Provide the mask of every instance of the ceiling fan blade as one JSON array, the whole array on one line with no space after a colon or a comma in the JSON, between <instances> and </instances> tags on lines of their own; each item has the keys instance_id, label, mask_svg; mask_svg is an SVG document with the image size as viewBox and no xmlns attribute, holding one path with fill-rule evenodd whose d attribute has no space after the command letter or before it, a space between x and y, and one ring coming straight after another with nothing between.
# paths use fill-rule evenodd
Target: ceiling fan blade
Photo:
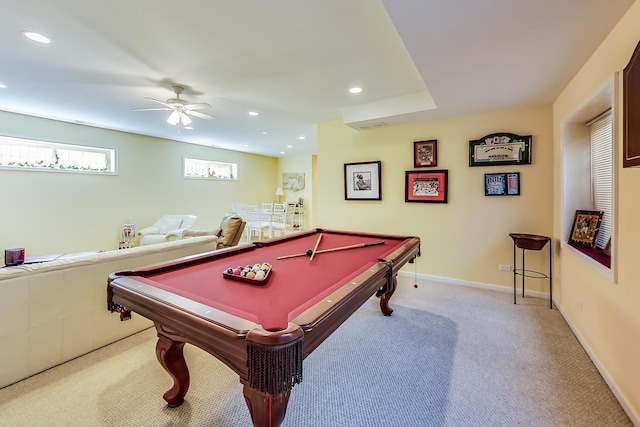
<instances>
[{"instance_id":1,"label":"ceiling fan blade","mask_svg":"<svg viewBox=\"0 0 640 427\"><path fill-rule=\"evenodd\" d=\"M217 117L213 116L195 111L186 110L185 113L192 116L197 117L208 120L215 120L216 118Z\"/></svg>"},{"instance_id":2,"label":"ceiling fan blade","mask_svg":"<svg viewBox=\"0 0 640 427\"><path fill-rule=\"evenodd\" d=\"M197 110L202 109L211 108L211 105L207 103L192 103L194 104L189 104L185 105L185 108L189 110Z\"/></svg>"},{"instance_id":3,"label":"ceiling fan blade","mask_svg":"<svg viewBox=\"0 0 640 427\"><path fill-rule=\"evenodd\" d=\"M192 123L192 121L186 114L182 113L179 114L183 126L187 126Z\"/></svg>"},{"instance_id":4,"label":"ceiling fan blade","mask_svg":"<svg viewBox=\"0 0 640 427\"><path fill-rule=\"evenodd\" d=\"M142 108L134 109L131 111L168 111L173 109L166 107L162 108Z\"/></svg>"},{"instance_id":5,"label":"ceiling fan blade","mask_svg":"<svg viewBox=\"0 0 640 427\"><path fill-rule=\"evenodd\" d=\"M173 107L165 102L154 99L153 98L145 97L145 98L160 104L166 106L164 107L172 108L174 108Z\"/></svg>"},{"instance_id":6,"label":"ceiling fan blade","mask_svg":"<svg viewBox=\"0 0 640 427\"><path fill-rule=\"evenodd\" d=\"M175 110L171 113L171 115L167 118L167 122L172 125L177 125L180 119L180 115L179 111Z\"/></svg>"}]
</instances>

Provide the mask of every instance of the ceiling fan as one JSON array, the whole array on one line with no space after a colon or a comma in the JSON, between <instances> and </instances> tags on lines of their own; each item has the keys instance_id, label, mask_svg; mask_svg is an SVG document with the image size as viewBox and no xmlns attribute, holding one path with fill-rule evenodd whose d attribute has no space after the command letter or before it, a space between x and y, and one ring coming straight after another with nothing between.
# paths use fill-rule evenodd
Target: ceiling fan
<instances>
[{"instance_id":1,"label":"ceiling fan","mask_svg":"<svg viewBox=\"0 0 640 427\"><path fill-rule=\"evenodd\" d=\"M183 126L187 126L192 123L192 121L189 116L192 116L213 121L216 117L195 110L211 108L211 105L207 103L190 103L180 98L180 94L183 92L184 88L180 86L171 86L177 97L168 99L166 102L151 98L145 98L165 106L161 108L144 108L134 109L134 111L172 111L167 120L168 123L175 126L181 123Z\"/></svg>"}]
</instances>

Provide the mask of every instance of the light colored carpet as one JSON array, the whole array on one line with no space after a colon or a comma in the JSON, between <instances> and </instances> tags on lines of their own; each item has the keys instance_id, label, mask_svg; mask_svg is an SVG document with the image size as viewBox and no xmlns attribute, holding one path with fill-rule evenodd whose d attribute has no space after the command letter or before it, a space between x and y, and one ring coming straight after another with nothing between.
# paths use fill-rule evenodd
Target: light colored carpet
<instances>
[{"instance_id":1,"label":"light colored carpet","mask_svg":"<svg viewBox=\"0 0 640 427\"><path fill-rule=\"evenodd\" d=\"M515 306L510 293L431 282L421 282L418 288L413 288L413 278L401 277L399 289L390 301L395 311L391 317L382 317L375 297L369 301L304 361L304 381L293 389L284 427L404 426L633 426L557 310L548 309L548 299L520 298ZM161 397L172 381L155 359L155 331L151 329L0 390L0 426L203 426L238 427L252 425L237 375L208 354L192 346L184 346L191 374L191 386L182 407L170 409Z\"/></svg>"}]
</instances>

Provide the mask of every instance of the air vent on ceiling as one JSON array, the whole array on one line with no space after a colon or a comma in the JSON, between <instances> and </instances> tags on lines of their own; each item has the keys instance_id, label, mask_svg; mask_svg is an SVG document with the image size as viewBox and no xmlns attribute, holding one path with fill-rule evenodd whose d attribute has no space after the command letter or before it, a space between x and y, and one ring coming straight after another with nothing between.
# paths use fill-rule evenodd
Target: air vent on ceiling
<instances>
[{"instance_id":1,"label":"air vent on ceiling","mask_svg":"<svg viewBox=\"0 0 640 427\"><path fill-rule=\"evenodd\" d=\"M360 124L356 126L358 129L363 130L371 129L376 128L384 127L387 125L383 122L376 122L372 123Z\"/></svg>"}]
</instances>

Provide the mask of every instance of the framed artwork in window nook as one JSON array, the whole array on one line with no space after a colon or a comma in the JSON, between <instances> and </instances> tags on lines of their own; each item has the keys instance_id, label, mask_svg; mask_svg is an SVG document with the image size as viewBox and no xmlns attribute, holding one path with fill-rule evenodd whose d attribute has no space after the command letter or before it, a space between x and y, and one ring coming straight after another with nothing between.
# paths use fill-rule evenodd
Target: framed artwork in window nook
<instances>
[{"instance_id":1,"label":"framed artwork in window nook","mask_svg":"<svg viewBox=\"0 0 640 427\"><path fill-rule=\"evenodd\" d=\"M491 173L485 174L484 182L485 186L485 196L515 196L520 195L520 172L510 172L508 173Z\"/></svg>"},{"instance_id":2,"label":"framed artwork in window nook","mask_svg":"<svg viewBox=\"0 0 640 427\"><path fill-rule=\"evenodd\" d=\"M345 200L381 200L381 161L350 163L344 164L344 172Z\"/></svg>"},{"instance_id":3,"label":"framed artwork in window nook","mask_svg":"<svg viewBox=\"0 0 640 427\"><path fill-rule=\"evenodd\" d=\"M435 170L431 171L405 171L405 202L432 203L447 203L448 195L448 170Z\"/></svg>"},{"instance_id":4,"label":"framed artwork in window nook","mask_svg":"<svg viewBox=\"0 0 640 427\"><path fill-rule=\"evenodd\" d=\"M414 168L423 167L432 167L437 166L437 140L429 140L427 141L422 141L414 142Z\"/></svg>"},{"instance_id":5,"label":"framed artwork in window nook","mask_svg":"<svg viewBox=\"0 0 640 427\"><path fill-rule=\"evenodd\" d=\"M595 248L598 234L604 212L602 211L577 210L575 216L569 240L569 245Z\"/></svg>"}]
</instances>

